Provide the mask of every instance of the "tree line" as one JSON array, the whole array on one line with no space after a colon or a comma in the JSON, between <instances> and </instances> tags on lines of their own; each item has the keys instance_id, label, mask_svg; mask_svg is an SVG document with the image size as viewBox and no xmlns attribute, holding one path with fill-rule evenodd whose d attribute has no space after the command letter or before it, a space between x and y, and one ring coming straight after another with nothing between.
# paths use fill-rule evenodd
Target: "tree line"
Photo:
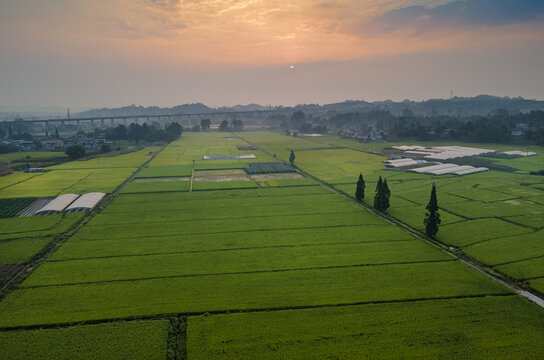
<instances>
[{"instance_id":1,"label":"tree line","mask_svg":"<svg viewBox=\"0 0 544 360\"><path fill-rule=\"evenodd\" d=\"M172 141L180 137L183 132L183 128L179 123L172 122L163 129L153 126L148 126L146 122L142 125L132 123L127 127L124 125L119 125L113 128L109 128L105 130L106 139L111 140L129 140L137 143L140 141Z\"/></svg>"},{"instance_id":2,"label":"tree line","mask_svg":"<svg viewBox=\"0 0 544 360\"><path fill-rule=\"evenodd\" d=\"M387 134L388 140L417 140L424 141L439 138L458 141L488 143L506 143L520 141L531 143L538 145L544 145L544 111L532 111L528 113L509 114L505 109L500 109L487 116L476 116L465 118L444 115L436 116L415 116L408 112L398 117L390 115L381 117L376 123L377 129L383 129ZM514 134L517 130L519 134Z\"/></svg>"},{"instance_id":3,"label":"tree line","mask_svg":"<svg viewBox=\"0 0 544 360\"><path fill-rule=\"evenodd\" d=\"M538 110L525 113L510 114L504 109L498 109L486 116L476 116L464 117L448 115L414 115L411 110L407 109L400 115L394 115L386 110L374 110L366 113L356 112L329 114L325 118L314 117L299 110L292 113L290 117L283 116L281 119L277 116L271 119L275 124L279 123L280 128L284 131L295 130L301 133L327 133L327 127L335 130L356 129L365 133L374 130L382 131L385 139L389 141L409 140L424 141L438 138L447 140L468 142L493 143L523 142L539 145L544 145L544 111Z\"/></svg>"}]
</instances>

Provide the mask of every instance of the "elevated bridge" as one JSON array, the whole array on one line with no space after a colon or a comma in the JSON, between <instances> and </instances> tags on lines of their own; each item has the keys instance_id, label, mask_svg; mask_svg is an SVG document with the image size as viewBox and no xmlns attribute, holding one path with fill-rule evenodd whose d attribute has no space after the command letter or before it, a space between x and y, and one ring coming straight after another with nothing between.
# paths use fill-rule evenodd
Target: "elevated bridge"
<instances>
[{"instance_id":1,"label":"elevated bridge","mask_svg":"<svg viewBox=\"0 0 544 360\"><path fill-rule=\"evenodd\" d=\"M36 124L43 124L46 126L56 124L62 127L66 124L75 124L79 126L82 123L90 123L92 126L98 123L104 126L108 123L112 126L121 123L125 124L130 123L139 123L140 121L149 123L153 121L178 122L187 119L191 119L196 122L200 119L218 117L230 117L249 115L266 114L281 113L286 114L293 110L283 109L276 109L274 110L235 111L229 112L195 113L156 114L134 115L110 116L78 117L62 118L28 119L29 120L21 119L0 121L0 125L9 126L9 125Z\"/></svg>"}]
</instances>

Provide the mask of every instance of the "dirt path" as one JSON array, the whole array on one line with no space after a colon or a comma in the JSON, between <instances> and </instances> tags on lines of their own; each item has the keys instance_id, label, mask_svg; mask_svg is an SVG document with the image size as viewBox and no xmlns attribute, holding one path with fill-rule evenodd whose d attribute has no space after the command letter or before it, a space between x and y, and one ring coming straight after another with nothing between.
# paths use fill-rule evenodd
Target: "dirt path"
<instances>
[{"instance_id":1,"label":"dirt path","mask_svg":"<svg viewBox=\"0 0 544 360\"><path fill-rule=\"evenodd\" d=\"M189 192L192 192L194 176L195 172L195 161L193 160L192 172L190 180L190 183Z\"/></svg>"}]
</instances>

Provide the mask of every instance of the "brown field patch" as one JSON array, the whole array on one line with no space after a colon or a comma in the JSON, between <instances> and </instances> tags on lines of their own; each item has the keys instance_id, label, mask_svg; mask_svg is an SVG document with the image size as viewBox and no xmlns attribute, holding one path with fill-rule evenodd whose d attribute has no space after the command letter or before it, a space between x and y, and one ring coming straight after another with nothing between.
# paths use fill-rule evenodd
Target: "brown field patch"
<instances>
[{"instance_id":1,"label":"brown field patch","mask_svg":"<svg viewBox=\"0 0 544 360\"><path fill-rule=\"evenodd\" d=\"M297 173L273 173L269 174L264 174L252 175L250 176L253 180L258 181L275 180L288 179L292 179L303 178L303 176Z\"/></svg>"}]
</instances>

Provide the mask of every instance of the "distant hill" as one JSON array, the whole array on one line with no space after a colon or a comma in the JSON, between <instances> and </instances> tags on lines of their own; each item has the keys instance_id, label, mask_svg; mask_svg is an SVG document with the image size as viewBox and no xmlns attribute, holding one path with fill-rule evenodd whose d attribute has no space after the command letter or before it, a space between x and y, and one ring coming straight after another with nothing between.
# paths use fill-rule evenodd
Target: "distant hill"
<instances>
[{"instance_id":1,"label":"distant hill","mask_svg":"<svg viewBox=\"0 0 544 360\"><path fill-rule=\"evenodd\" d=\"M400 102L395 102L390 100L373 102L357 101L347 101L339 103L324 105L323 108L329 115L337 113L354 112L388 111L394 115L401 115L405 110L409 110L415 115L447 115L463 117L474 116L486 116L494 113L501 109L505 110L510 114L525 113L535 110L544 110L544 101L531 100L520 98L498 97L486 95L481 95L474 97L454 97L450 99L434 99L418 102L407 100ZM308 111L315 108L314 104L310 106L299 106L303 112L305 107L309 107Z\"/></svg>"},{"instance_id":2,"label":"distant hill","mask_svg":"<svg viewBox=\"0 0 544 360\"><path fill-rule=\"evenodd\" d=\"M237 112L250 111L258 111L269 110L269 108L262 106L258 104L249 104L247 105L237 105L230 107L222 107L218 108L218 111L226 112L233 111Z\"/></svg>"},{"instance_id":3,"label":"distant hill","mask_svg":"<svg viewBox=\"0 0 544 360\"><path fill-rule=\"evenodd\" d=\"M195 103L193 104L186 104L168 108L169 107L164 108L153 106L146 107L133 105L117 108L111 108L93 109L75 114L74 117L91 117L95 116L99 117L108 116L130 116L139 115L143 116L148 115L175 114L203 114L216 112L218 110L208 107L201 103Z\"/></svg>"},{"instance_id":4,"label":"distant hill","mask_svg":"<svg viewBox=\"0 0 544 360\"><path fill-rule=\"evenodd\" d=\"M544 101L530 100L519 97L514 98L485 95L480 95L475 97L454 97L450 99L432 99L418 102L409 100L398 102L390 100L371 102L353 100L323 105L312 104L298 105L292 108L288 107L275 107L285 110L300 110L306 113L323 116L349 112L358 113L366 113L374 111L388 111L394 115L401 115L404 111L409 110L415 115L447 115L463 117L474 116L486 116L493 113L506 110L510 114L525 113L535 110L544 110ZM146 107L133 105L119 108L91 109L74 115L84 117L98 116L123 116L165 114L204 114L218 112L227 112L234 111L238 112L267 110L271 108L256 104L238 105L228 107L212 108L200 103L195 103L163 108L155 106Z\"/></svg>"}]
</instances>

